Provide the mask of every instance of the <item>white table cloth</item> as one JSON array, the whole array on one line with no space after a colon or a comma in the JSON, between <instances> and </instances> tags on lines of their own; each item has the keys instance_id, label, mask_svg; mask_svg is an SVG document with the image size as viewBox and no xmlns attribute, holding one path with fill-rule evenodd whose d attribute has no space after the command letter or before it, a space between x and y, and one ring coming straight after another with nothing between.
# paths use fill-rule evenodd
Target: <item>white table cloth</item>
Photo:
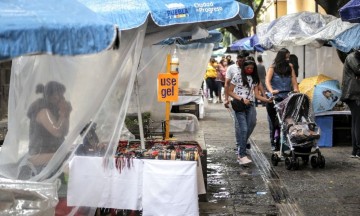
<instances>
[{"instance_id":1,"label":"white table cloth","mask_svg":"<svg viewBox=\"0 0 360 216\"><path fill-rule=\"evenodd\" d=\"M143 210L143 215L177 215L181 212L187 212L179 215L198 215L198 194L206 193L203 179L200 160L197 162L191 161L151 160L137 159L133 159L134 165L129 168L125 167L120 174L114 165L114 161L111 162L113 165L111 169L104 169L103 164L103 158L97 157L75 156L70 163L69 179L68 186L68 206L83 206L122 209ZM156 211L162 214L152 214Z\"/></svg>"}]
</instances>

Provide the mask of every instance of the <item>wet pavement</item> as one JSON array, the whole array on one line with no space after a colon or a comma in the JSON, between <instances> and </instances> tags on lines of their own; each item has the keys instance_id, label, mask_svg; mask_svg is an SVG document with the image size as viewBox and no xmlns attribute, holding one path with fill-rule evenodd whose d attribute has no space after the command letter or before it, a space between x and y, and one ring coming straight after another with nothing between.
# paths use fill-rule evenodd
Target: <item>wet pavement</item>
<instances>
[{"instance_id":1,"label":"wet pavement","mask_svg":"<svg viewBox=\"0 0 360 216\"><path fill-rule=\"evenodd\" d=\"M268 125L266 117L266 109L262 107L257 107L257 125L251 137L252 147L249 152L253 163L247 167L240 166L236 161L235 146L235 139L233 121L229 113L222 104L209 104L206 108L206 117L199 122L203 131L207 148L207 201L199 202L200 215L320 215L360 215L360 159L350 158L351 146L337 146L320 149L326 160L325 169L314 169L309 165L300 164L299 170L286 170L284 162L280 162L275 168L270 161L271 155Z\"/></svg>"}]
</instances>

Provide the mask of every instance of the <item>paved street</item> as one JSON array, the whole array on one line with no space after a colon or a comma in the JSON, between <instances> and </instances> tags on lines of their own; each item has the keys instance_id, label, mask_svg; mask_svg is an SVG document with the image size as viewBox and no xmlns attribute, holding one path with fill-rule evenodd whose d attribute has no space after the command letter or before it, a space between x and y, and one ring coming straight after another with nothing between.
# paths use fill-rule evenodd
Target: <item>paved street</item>
<instances>
[{"instance_id":1,"label":"paved street","mask_svg":"<svg viewBox=\"0 0 360 216\"><path fill-rule=\"evenodd\" d=\"M208 181L207 202L200 202L200 215L324 215L360 215L360 159L350 159L351 146L335 146L331 148L320 148L326 160L325 169L314 169L309 165L305 166L300 163L300 169L296 171L286 170L283 161L274 167L270 164L271 150L270 151L268 124L266 118L266 109L262 107L257 107L257 125L252 136L252 148L250 152L253 164L248 167L241 167L236 161L233 123L229 113L222 104L209 104L206 108L206 117L199 122L204 131L205 141L207 143L208 163L207 169Z\"/></svg>"}]
</instances>

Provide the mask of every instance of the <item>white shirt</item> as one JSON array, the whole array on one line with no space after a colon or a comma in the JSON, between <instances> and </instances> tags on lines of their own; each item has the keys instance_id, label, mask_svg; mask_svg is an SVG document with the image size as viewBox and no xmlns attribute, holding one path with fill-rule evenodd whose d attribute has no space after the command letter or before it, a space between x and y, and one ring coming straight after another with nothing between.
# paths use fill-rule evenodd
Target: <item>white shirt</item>
<instances>
[{"instance_id":1,"label":"white shirt","mask_svg":"<svg viewBox=\"0 0 360 216\"><path fill-rule=\"evenodd\" d=\"M250 87L244 86L240 73L236 74L235 75L231 80L231 84L235 85L234 91L233 92L240 97L247 99L253 102L255 101L254 90L253 92L255 85L253 82L252 76L250 75L247 76L247 80Z\"/></svg>"},{"instance_id":2,"label":"white shirt","mask_svg":"<svg viewBox=\"0 0 360 216\"><path fill-rule=\"evenodd\" d=\"M235 64L230 65L227 69L225 78L228 79L232 80L231 79L235 76L233 75L240 73L241 71L240 67L235 63Z\"/></svg>"}]
</instances>

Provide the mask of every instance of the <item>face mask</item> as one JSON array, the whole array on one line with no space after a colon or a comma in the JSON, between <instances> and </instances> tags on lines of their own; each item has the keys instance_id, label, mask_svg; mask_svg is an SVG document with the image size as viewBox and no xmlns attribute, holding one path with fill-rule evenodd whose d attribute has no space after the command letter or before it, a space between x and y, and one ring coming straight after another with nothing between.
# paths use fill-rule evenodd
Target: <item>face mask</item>
<instances>
[{"instance_id":1,"label":"face mask","mask_svg":"<svg viewBox=\"0 0 360 216\"><path fill-rule=\"evenodd\" d=\"M250 75L252 74L254 69L252 68L245 68L245 72L244 70L245 74Z\"/></svg>"}]
</instances>

